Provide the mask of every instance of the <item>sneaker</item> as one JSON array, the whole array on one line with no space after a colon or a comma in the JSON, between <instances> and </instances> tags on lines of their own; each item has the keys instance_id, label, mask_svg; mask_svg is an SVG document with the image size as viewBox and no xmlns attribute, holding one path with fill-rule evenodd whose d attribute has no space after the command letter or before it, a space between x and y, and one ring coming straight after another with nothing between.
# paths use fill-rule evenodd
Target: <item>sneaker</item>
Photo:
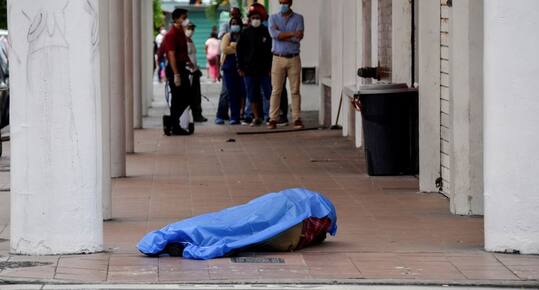
<instances>
[{"instance_id":1,"label":"sneaker","mask_svg":"<svg viewBox=\"0 0 539 290\"><path fill-rule=\"evenodd\" d=\"M281 119L277 122L277 126L280 127L285 127L289 125L289 123L287 119Z\"/></svg>"},{"instance_id":2,"label":"sneaker","mask_svg":"<svg viewBox=\"0 0 539 290\"><path fill-rule=\"evenodd\" d=\"M203 116L198 116L194 118L194 121L198 123L203 123L208 121L208 119Z\"/></svg>"},{"instance_id":3,"label":"sneaker","mask_svg":"<svg viewBox=\"0 0 539 290\"><path fill-rule=\"evenodd\" d=\"M275 121L270 121L268 126L266 127L271 130L278 128L277 127L277 122Z\"/></svg>"},{"instance_id":4,"label":"sneaker","mask_svg":"<svg viewBox=\"0 0 539 290\"><path fill-rule=\"evenodd\" d=\"M251 124L249 122L245 120L241 120L241 125L244 126L248 126Z\"/></svg>"},{"instance_id":5,"label":"sneaker","mask_svg":"<svg viewBox=\"0 0 539 290\"><path fill-rule=\"evenodd\" d=\"M231 120L229 124L232 125L240 125L240 121L236 120Z\"/></svg>"},{"instance_id":6,"label":"sneaker","mask_svg":"<svg viewBox=\"0 0 539 290\"><path fill-rule=\"evenodd\" d=\"M294 129L304 129L304 125L302 121L299 119L295 121L294 122Z\"/></svg>"},{"instance_id":7,"label":"sneaker","mask_svg":"<svg viewBox=\"0 0 539 290\"><path fill-rule=\"evenodd\" d=\"M253 120L250 125L252 127L254 127L262 125L262 121L259 119L253 119Z\"/></svg>"},{"instance_id":8,"label":"sneaker","mask_svg":"<svg viewBox=\"0 0 539 290\"><path fill-rule=\"evenodd\" d=\"M217 125L224 125L225 123L226 122L222 119L218 118L216 118L215 123Z\"/></svg>"}]
</instances>

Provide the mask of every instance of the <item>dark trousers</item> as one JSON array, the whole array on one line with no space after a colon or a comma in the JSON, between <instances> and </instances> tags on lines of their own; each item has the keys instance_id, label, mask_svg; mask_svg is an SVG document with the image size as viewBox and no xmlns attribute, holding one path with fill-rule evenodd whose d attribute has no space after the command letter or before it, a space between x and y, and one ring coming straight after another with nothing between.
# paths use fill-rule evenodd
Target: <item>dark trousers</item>
<instances>
[{"instance_id":1,"label":"dark trousers","mask_svg":"<svg viewBox=\"0 0 539 290\"><path fill-rule=\"evenodd\" d=\"M288 95L286 87L286 81L285 81L283 89L281 96L280 106L281 116L281 121L288 121L288 114L289 106L288 99Z\"/></svg>"},{"instance_id":2,"label":"dark trousers","mask_svg":"<svg viewBox=\"0 0 539 290\"><path fill-rule=\"evenodd\" d=\"M228 106L230 109L230 121L240 121L241 99L244 98L245 94L243 79L235 69L228 70L223 70L223 78L228 94Z\"/></svg>"},{"instance_id":3,"label":"dark trousers","mask_svg":"<svg viewBox=\"0 0 539 290\"><path fill-rule=\"evenodd\" d=\"M166 73L172 95L171 100L170 113L172 121L172 131L179 131L180 127L179 119L183 113L192 103L192 97L191 88L188 71L185 68L185 64L178 64L180 72L181 78L181 86L177 87L174 82L174 74L169 64L166 69Z\"/></svg>"},{"instance_id":4,"label":"dark trousers","mask_svg":"<svg viewBox=\"0 0 539 290\"><path fill-rule=\"evenodd\" d=\"M191 108L192 110L193 116L195 119L203 117L202 116L202 110L201 101L202 103L201 85L200 81L201 73L200 71L195 71L192 75L191 91L192 93L192 104Z\"/></svg>"},{"instance_id":5,"label":"dark trousers","mask_svg":"<svg viewBox=\"0 0 539 290\"><path fill-rule=\"evenodd\" d=\"M228 120L229 118L229 113L228 115L229 108L229 104L228 106L229 101L229 97L227 89L224 80L222 82L222 86L219 100L217 113L216 117L223 120Z\"/></svg>"},{"instance_id":6,"label":"dark trousers","mask_svg":"<svg viewBox=\"0 0 539 290\"><path fill-rule=\"evenodd\" d=\"M256 103L258 107L262 110L260 117L269 118L269 99L271 96L271 80L269 75L246 75L244 78L247 98L250 104Z\"/></svg>"}]
</instances>

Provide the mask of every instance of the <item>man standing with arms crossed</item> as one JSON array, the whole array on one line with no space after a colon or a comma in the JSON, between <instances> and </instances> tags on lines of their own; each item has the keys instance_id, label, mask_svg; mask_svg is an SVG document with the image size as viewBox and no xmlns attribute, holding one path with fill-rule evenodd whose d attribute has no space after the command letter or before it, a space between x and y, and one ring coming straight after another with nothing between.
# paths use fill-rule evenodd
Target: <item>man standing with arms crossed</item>
<instances>
[{"instance_id":1,"label":"man standing with arms crossed","mask_svg":"<svg viewBox=\"0 0 539 290\"><path fill-rule=\"evenodd\" d=\"M300 43L304 36L304 19L302 15L298 14L291 10L293 0L280 0L280 11L269 18L269 30L270 34L273 39L272 51L273 55L272 70L272 94L270 102L270 121L268 127L270 129L275 129L280 116L280 103L283 86L287 76L290 84L292 102L292 112L295 129L303 129L304 127L301 117L301 106L300 83L301 72Z\"/></svg>"}]
</instances>

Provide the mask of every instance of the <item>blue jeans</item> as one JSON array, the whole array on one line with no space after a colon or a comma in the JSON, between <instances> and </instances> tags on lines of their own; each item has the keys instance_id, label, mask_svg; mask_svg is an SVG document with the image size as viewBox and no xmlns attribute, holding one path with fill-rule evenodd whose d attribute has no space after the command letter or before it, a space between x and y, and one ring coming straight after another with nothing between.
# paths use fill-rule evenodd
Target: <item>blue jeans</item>
<instances>
[{"instance_id":1,"label":"blue jeans","mask_svg":"<svg viewBox=\"0 0 539 290\"><path fill-rule=\"evenodd\" d=\"M228 70L223 70L223 80L225 84L228 94L230 113L230 121L240 121L240 117L241 99L245 95L243 79L236 70L232 69Z\"/></svg>"},{"instance_id":2,"label":"blue jeans","mask_svg":"<svg viewBox=\"0 0 539 290\"><path fill-rule=\"evenodd\" d=\"M269 100L272 91L271 82L269 75L262 75L260 76L245 76L245 85L247 97L249 103L256 103L262 105L263 112L263 116L266 120L269 116Z\"/></svg>"}]
</instances>

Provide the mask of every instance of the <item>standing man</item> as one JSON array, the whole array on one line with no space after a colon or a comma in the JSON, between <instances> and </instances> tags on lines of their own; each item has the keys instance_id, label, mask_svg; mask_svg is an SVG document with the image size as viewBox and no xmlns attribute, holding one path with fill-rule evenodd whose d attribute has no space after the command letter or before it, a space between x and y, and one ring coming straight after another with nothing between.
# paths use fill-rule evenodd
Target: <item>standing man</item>
<instances>
[{"instance_id":1,"label":"standing man","mask_svg":"<svg viewBox=\"0 0 539 290\"><path fill-rule=\"evenodd\" d=\"M280 116L280 105L282 92L284 83L287 77L289 81L290 85L292 101L292 112L295 130L305 128L301 119L301 106L300 83L301 70L300 47L300 43L304 36L304 19L302 15L298 14L291 10L293 0L280 0L280 11L269 18L269 31L273 40L272 85L272 94L270 102L270 121L268 127L270 129L275 129Z\"/></svg>"},{"instance_id":2,"label":"standing man","mask_svg":"<svg viewBox=\"0 0 539 290\"><path fill-rule=\"evenodd\" d=\"M187 38L185 34L186 27L189 23L188 16L188 11L184 9L175 9L172 14L173 24L163 40L164 49L168 62L166 69L166 74L172 94L170 110L171 112L171 123L170 128L165 128L168 133L174 135L180 135L183 133L179 122L180 117L191 102L191 89L189 77L189 73L186 67L193 67L188 56L188 47Z\"/></svg>"},{"instance_id":3,"label":"standing man","mask_svg":"<svg viewBox=\"0 0 539 290\"><path fill-rule=\"evenodd\" d=\"M244 77L246 89L247 98L251 106L254 118L251 124L252 127L262 125L264 114L263 105L263 99L270 99L271 89L271 82L270 77L272 61L272 55L271 51L272 45L271 37L266 27L262 25L263 12L251 8L249 14L250 27L243 30L237 44L237 53L238 67L240 75ZM260 92L263 92L263 97Z\"/></svg>"}]
</instances>

